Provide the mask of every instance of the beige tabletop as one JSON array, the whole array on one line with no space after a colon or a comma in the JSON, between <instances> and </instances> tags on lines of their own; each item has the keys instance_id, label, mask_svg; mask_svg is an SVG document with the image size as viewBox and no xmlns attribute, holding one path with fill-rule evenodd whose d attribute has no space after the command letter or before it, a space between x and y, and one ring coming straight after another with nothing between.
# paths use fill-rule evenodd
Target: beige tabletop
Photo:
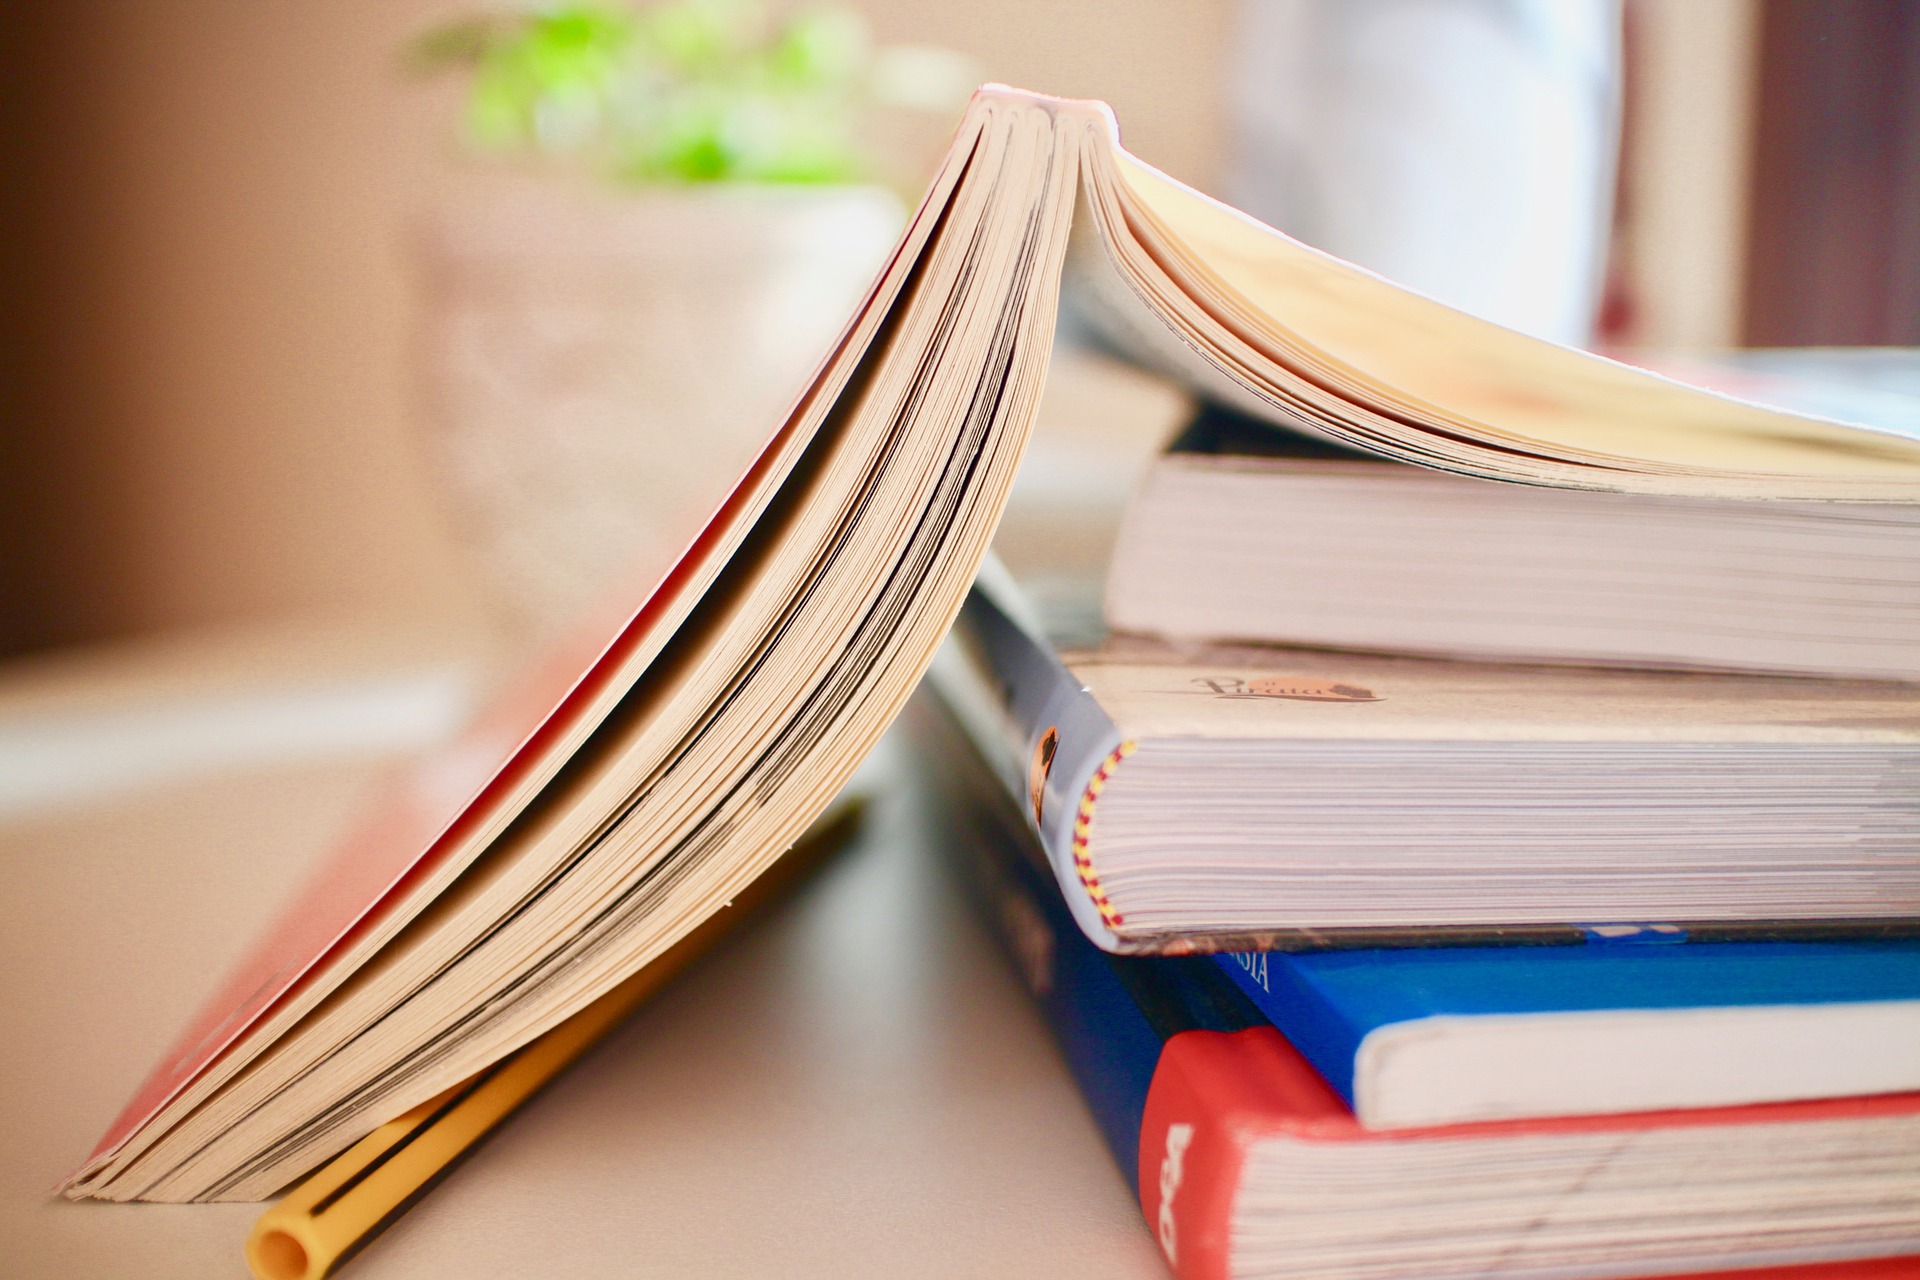
<instances>
[{"instance_id":1,"label":"beige tabletop","mask_svg":"<svg viewBox=\"0 0 1920 1280\"><path fill-rule=\"evenodd\" d=\"M1134 1200L1014 974L948 887L897 750L884 750L858 782L874 798L862 835L799 894L694 968L520 1115L345 1272L359 1277L1047 1277L1164 1277ZM444 639L292 620L250 630L178 636L0 665L0 1103L0 1277L245 1277L239 1249L256 1207L67 1204L52 1195L211 988L395 763L449 736L488 683L473 656L450 661ZM995 547L1033 593L1058 612L1097 614L1097 578L1129 492L1189 406L1169 385L1084 353L1062 352L1051 370L1038 428Z\"/></svg>"},{"instance_id":2,"label":"beige tabletop","mask_svg":"<svg viewBox=\"0 0 1920 1280\"><path fill-rule=\"evenodd\" d=\"M519 1116L346 1270L360 1277L838 1276L1153 1277L1165 1275L1130 1194L1016 977L949 889L897 753L888 751L863 776L876 798L862 835L797 896L700 963ZM78 1161L193 1009L399 755L442 733L454 717L460 672L416 657L387 670L357 657L323 662L283 637L115 652L0 676L0 767L17 781L0 795L0 866L8 882L0 919L0 1274L10 1277L244 1277L240 1246L255 1207L65 1204L50 1189ZM282 663L234 658L264 648Z\"/></svg>"}]
</instances>

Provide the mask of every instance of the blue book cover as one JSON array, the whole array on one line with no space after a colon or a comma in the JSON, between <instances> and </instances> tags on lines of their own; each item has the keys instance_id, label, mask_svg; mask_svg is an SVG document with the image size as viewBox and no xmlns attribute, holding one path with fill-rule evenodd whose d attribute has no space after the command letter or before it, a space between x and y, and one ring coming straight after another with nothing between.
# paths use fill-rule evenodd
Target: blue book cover
<instances>
[{"instance_id":1,"label":"blue book cover","mask_svg":"<svg viewBox=\"0 0 1920 1280\"><path fill-rule=\"evenodd\" d=\"M1920 942L1905 939L1840 942L1689 942L1669 929L1595 930L1588 945L1223 953L1214 960L1354 1108L1364 1125L1384 1128L1518 1117L1655 1110L1920 1090Z\"/></svg>"},{"instance_id":2,"label":"blue book cover","mask_svg":"<svg viewBox=\"0 0 1920 1280\"><path fill-rule=\"evenodd\" d=\"M1029 989L1053 1029L1064 1058L1118 1164L1137 1194L1143 1115L1165 1043L1185 1031L1237 1031L1271 1024L1216 968L1211 957L1130 957L1107 954L1084 936L1044 869L1016 852L1029 838L1022 832L985 833L976 828L954 848L967 887L1012 954Z\"/></svg>"}]
</instances>

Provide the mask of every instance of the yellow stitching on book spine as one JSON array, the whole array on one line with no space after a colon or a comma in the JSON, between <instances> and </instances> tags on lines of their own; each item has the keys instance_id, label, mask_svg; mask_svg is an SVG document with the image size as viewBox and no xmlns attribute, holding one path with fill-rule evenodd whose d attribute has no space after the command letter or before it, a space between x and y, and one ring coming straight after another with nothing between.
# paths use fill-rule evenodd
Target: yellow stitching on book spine
<instances>
[{"instance_id":1,"label":"yellow stitching on book spine","mask_svg":"<svg viewBox=\"0 0 1920 1280\"><path fill-rule=\"evenodd\" d=\"M1080 880L1107 926L1114 929L1124 923L1124 917L1112 907L1098 880L1087 849L1090 826L1096 802L1120 761L1135 750L1137 744L1127 740L1116 747L1091 776L1078 805L1071 843L1072 858Z\"/></svg>"}]
</instances>

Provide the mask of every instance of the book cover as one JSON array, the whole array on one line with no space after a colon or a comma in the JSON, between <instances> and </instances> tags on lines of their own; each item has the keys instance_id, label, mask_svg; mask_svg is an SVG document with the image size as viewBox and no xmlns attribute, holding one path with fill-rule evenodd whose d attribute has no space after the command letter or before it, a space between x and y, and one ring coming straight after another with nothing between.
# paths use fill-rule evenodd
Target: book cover
<instances>
[{"instance_id":1,"label":"book cover","mask_svg":"<svg viewBox=\"0 0 1920 1280\"><path fill-rule=\"evenodd\" d=\"M1519 948L1463 948L1221 954L1214 961L1312 1064L1370 1129L1504 1118L1661 1110L1920 1090L1920 941L1693 943L1678 929L1592 929L1586 944ZM1813 1044L1836 1045L1835 1052L1808 1053Z\"/></svg>"}]
</instances>

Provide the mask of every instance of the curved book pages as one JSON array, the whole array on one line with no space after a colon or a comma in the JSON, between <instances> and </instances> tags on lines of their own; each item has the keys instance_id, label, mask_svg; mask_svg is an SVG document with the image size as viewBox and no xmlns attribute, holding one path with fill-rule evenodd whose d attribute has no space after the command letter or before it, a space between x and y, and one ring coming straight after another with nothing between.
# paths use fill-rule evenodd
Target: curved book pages
<instances>
[{"instance_id":1,"label":"curved book pages","mask_svg":"<svg viewBox=\"0 0 1920 1280\"><path fill-rule=\"evenodd\" d=\"M612 636L552 662L443 758L428 764L300 896L141 1089L66 1189L71 1196L168 1200L257 1198L272 1193L374 1128L555 1026L671 947L793 844L897 713L959 608L1010 487L1043 382L1070 232L1117 283L1116 306L1277 417L1399 457L1555 485L1818 498L1907 496L1920 478L1920 443L1745 406L1475 322L1285 240L1125 157L1106 108L991 87L977 95L929 192L872 289L796 404L681 559Z\"/></svg>"},{"instance_id":2,"label":"curved book pages","mask_svg":"<svg viewBox=\"0 0 1920 1280\"><path fill-rule=\"evenodd\" d=\"M1920 440L1878 427L1827 421L1739 401L1479 320L1312 249L1159 173L1116 148L1096 148L1069 258L1088 321L1124 351L1234 408L1323 440L1387 458L1480 477L1562 487L1678 496L1920 502Z\"/></svg>"}]
</instances>

